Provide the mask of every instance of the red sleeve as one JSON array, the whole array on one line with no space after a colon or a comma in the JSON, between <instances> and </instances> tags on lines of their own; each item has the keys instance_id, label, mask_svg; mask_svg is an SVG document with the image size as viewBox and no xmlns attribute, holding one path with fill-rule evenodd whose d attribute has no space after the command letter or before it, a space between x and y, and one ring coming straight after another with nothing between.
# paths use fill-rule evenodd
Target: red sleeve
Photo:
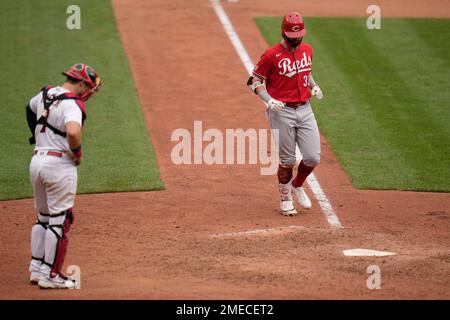
<instances>
[{"instance_id":1,"label":"red sleeve","mask_svg":"<svg viewBox=\"0 0 450 320\"><path fill-rule=\"evenodd\" d=\"M253 71L253 74L262 78L266 79L268 78L272 68L272 64L270 52L269 50L265 50L267 51L261 56L260 60L255 67Z\"/></svg>"}]
</instances>

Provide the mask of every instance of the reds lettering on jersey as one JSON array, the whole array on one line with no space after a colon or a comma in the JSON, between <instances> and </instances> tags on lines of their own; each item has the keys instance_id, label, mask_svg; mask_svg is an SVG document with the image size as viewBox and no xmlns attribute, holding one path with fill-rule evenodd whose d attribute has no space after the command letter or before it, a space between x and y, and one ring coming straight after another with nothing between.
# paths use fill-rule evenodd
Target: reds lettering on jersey
<instances>
[{"instance_id":1,"label":"reds lettering on jersey","mask_svg":"<svg viewBox=\"0 0 450 320\"><path fill-rule=\"evenodd\" d=\"M284 102L304 102L310 99L311 95L309 85L309 77L311 72L312 62L312 49L310 45L302 42L294 52L289 51L280 43L279 43L265 51L260 60L254 69L253 74L265 79L267 90L270 96L277 100Z\"/></svg>"}]
</instances>

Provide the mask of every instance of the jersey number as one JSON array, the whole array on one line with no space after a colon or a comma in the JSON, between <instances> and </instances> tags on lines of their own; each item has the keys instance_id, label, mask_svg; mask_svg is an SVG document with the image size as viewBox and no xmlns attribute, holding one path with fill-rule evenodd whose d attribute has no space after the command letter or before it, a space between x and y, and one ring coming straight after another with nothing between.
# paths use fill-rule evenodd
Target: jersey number
<instances>
[{"instance_id":1,"label":"jersey number","mask_svg":"<svg viewBox=\"0 0 450 320\"><path fill-rule=\"evenodd\" d=\"M304 75L303 77L304 81L304 87L309 87L309 77L308 75Z\"/></svg>"}]
</instances>

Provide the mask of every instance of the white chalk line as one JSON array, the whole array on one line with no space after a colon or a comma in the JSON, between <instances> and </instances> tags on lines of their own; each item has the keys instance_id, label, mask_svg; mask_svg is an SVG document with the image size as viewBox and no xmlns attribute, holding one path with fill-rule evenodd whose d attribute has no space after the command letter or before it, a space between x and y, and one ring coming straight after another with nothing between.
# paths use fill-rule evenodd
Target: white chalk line
<instances>
[{"instance_id":1,"label":"white chalk line","mask_svg":"<svg viewBox=\"0 0 450 320\"><path fill-rule=\"evenodd\" d=\"M215 11L225 31L234 47L246 69L248 74L251 75L253 71L254 66L248 53L242 43L233 26L226 13L221 5L219 0L210 0Z\"/></svg>"},{"instance_id":2,"label":"white chalk line","mask_svg":"<svg viewBox=\"0 0 450 320\"><path fill-rule=\"evenodd\" d=\"M325 193L321 187L318 180L312 172L307 178L307 182L320 206L322 211L331 227L337 229L344 228L340 222L338 217L333 209L333 208Z\"/></svg>"},{"instance_id":3,"label":"white chalk line","mask_svg":"<svg viewBox=\"0 0 450 320\"><path fill-rule=\"evenodd\" d=\"M209 237L214 238L218 238L239 237L245 236L264 235L269 235L282 234L294 231L301 230L306 230L307 228L302 226L298 226L292 225L293 226L275 227L274 228L256 229L247 231L233 232L214 234L209 235Z\"/></svg>"},{"instance_id":4,"label":"white chalk line","mask_svg":"<svg viewBox=\"0 0 450 320\"><path fill-rule=\"evenodd\" d=\"M210 0L214 10L218 17L225 31L246 69L248 74L251 75L254 68L254 65L247 51L241 41L233 26L226 13L221 5L219 0ZM313 172L307 177L307 182L320 206L321 209L331 227L336 229L343 228L330 202L326 196ZM296 154L300 154L300 150L296 150Z\"/></svg>"}]
</instances>

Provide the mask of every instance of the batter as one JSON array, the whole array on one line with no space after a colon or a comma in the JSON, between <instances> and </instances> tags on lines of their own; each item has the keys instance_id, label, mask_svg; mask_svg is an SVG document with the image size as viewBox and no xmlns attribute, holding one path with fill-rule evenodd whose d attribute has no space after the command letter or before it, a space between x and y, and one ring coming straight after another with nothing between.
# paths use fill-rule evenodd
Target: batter
<instances>
[{"instance_id":1,"label":"batter","mask_svg":"<svg viewBox=\"0 0 450 320\"><path fill-rule=\"evenodd\" d=\"M280 163L278 169L278 176L281 212L285 215L296 215L297 211L293 203L292 192L296 197L299 203L305 209L311 208L311 202L303 187L306 178L314 169L320 161L320 137L317 123L310 102L311 95L320 100L324 97L320 88L313 78L311 73L313 58L313 50L309 44L302 42L306 32L302 16L296 12L289 12L283 18L281 29L282 41L264 52L247 83L251 90L257 94L267 105L271 128L279 130L279 151ZM293 178L293 168L296 161L295 152L297 144L303 157L298 167L297 175Z\"/></svg>"},{"instance_id":2,"label":"batter","mask_svg":"<svg viewBox=\"0 0 450 320\"><path fill-rule=\"evenodd\" d=\"M101 84L100 79L92 67L80 63L73 66L63 73L67 78L63 85L55 87L47 86L31 99L26 109L27 119L32 135L30 139L31 144L36 144L30 166L30 177L34 193L35 207L38 215L36 224L31 229L31 245L32 257L29 268L31 284L38 284L40 288L59 289L75 289L75 282L61 273L68 245L68 233L74 218L73 208L75 199L77 184L77 166L81 164L82 154L81 140L83 123L86 117L86 108L84 102L98 90Z\"/></svg>"}]
</instances>

